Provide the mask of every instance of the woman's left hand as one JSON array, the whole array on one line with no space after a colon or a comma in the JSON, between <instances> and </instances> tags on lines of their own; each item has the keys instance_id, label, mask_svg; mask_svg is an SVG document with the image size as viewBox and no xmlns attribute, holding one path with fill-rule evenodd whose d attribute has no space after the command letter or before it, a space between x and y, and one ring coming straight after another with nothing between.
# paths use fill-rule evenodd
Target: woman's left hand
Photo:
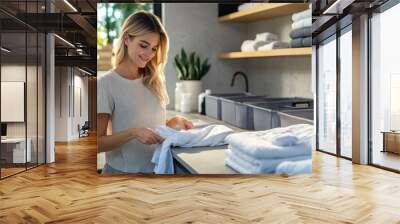
<instances>
[{"instance_id":1,"label":"woman's left hand","mask_svg":"<svg viewBox=\"0 0 400 224\"><path fill-rule=\"evenodd\" d=\"M181 128L186 130L191 129L194 127L192 122L181 116L176 116L167 121L166 125L171 128L176 128L178 125Z\"/></svg>"}]
</instances>

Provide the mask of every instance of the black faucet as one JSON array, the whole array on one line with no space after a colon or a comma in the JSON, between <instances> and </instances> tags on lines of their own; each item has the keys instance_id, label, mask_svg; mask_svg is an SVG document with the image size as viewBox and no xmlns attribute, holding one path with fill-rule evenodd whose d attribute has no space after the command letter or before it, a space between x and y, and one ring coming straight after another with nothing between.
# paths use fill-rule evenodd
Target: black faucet
<instances>
[{"instance_id":1,"label":"black faucet","mask_svg":"<svg viewBox=\"0 0 400 224\"><path fill-rule=\"evenodd\" d=\"M231 81L231 87L235 86L234 85L235 79L237 75L242 75L244 77L245 81L246 88L246 92L248 92L249 88L248 83L248 79L246 75L242 72L240 71L238 71L234 73Z\"/></svg>"}]
</instances>

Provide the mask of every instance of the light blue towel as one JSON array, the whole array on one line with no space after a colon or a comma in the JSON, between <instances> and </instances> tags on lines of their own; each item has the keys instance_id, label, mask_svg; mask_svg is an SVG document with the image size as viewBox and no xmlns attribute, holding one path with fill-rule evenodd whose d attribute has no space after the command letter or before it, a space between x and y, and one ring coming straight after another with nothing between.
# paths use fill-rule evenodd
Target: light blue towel
<instances>
[{"instance_id":1,"label":"light blue towel","mask_svg":"<svg viewBox=\"0 0 400 224\"><path fill-rule=\"evenodd\" d=\"M279 164L276 169L276 174L284 174L288 175L301 174L310 174L312 171L312 160L310 159L306 159L308 160L294 161L286 161Z\"/></svg>"},{"instance_id":2,"label":"light blue towel","mask_svg":"<svg viewBox=\"0 0 400 224\"><path fill-rule=\"evenodd\" d=\"M284 133L280 135L274 136L272 139L272 143L279 146L289 146L296 145L299 139L293 133L287 132L289 133Z\"/></svg>"},{"instance_id":3,"label":"light blue towel","mask_svg":"<svg viewBox=\"0 0 400 224\"><path fill-rule=\"evenodd\" d=\"M233 130L223 125L212 125L199 129L182 130L180 131L163 126L157 128L156 131L158 133L165 139L163 144L158 145L153 155L152 161L155 165L154 172L157 174L174 174L173 158L171 152L171 147L175 146L186 147L218 146L226 144L225 139L229 134L233 133Z\"/></svg>"},{"instance_id":4,"label":"light blue towel","mask_svg":"<svg viewBox=\"0 0 400 224\"><path fill-rule=\"evenodd\" d=\"M227 150L227 156L225 160L225 163L240 173L251 174L274 173L277 166L283 162L288 161L297 161L302 160L311 159L311 155L307 156L300 156L284 158L276 158L260 159L254 158L238 150L232 148Z\"/></svg>"},{"instance_id":5,"label":"light blue towel","mask_svg":"<svg viewBox=\"0 0 400 224\"><path fill-rule=\"evenodd\" d=\"M304 124L298 124L291 126L271 129L263 131L247 132L236 133L228 136L226 140L229 144L230 148L234 148L254 158L262 159L265 158L285 158L299 156L310 156L312 153L312 148L311 144L314 133L314 129L312 125ZM298 139L295 145L283 146L274 144L273 138L274 139L280 136L288 134L289 133L293 134Z\"/></svg>"}]
</instances>

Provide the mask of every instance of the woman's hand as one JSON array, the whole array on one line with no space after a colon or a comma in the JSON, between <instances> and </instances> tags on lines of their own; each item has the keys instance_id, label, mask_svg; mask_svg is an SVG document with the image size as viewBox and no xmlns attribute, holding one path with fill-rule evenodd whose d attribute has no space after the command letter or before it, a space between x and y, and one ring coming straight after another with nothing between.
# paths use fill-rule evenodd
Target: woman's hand
<instances>
[{"instance_id":1,"label":"woman's hand","mask_svg":"<svg viewBox=\"0 0 400 224\"><path fill-rule=\"evenodd\" d=\"M171 128L176 128L178 126L186 130L191 129L194 127L192 122L181 116L175 116L166 122L166 125Z\"/></svg>"},{"instance_id":2,"label":"woman's hand","mask_svg":"<svg viewBox=\"0 0 400 224\"><path fill-rule=\"evenodd\" d=\"M133 128L132 131L132 136L142 143L145 144L149 145L154 144L162 144L162 143L164 140L161 136L151 129L149 128Z\"/></svg>"}]
</instances>

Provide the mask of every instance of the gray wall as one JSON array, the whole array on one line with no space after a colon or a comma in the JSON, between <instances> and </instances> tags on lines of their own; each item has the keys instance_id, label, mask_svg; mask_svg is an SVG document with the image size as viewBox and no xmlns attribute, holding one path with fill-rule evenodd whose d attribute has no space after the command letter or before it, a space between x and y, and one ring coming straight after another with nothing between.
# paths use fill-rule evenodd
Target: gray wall
<instances>
[{"instance_id":1,"label":"gray wall","mask_svg":"<svg viewBox=\"0 0 400 224\"><path fill-rule=\"evenodd\" d=\"M240 51L240 46L243 40L248 39L254 39L256 33L268 31L277 33L284 41L290 41L289 34L291 30L291 25L290 16L274 18L274 19L251 23L220 23L217 21L218 17L218 5L215 3L192 4L188 3L163 3L163 22L166 28L170 38L170 46L169 59L166 68L166 74L167 90L171 100L168 108L173 108L174 102L174 92L176 81L176 74L172 64L174 56L179 52L182 47L189 51L195 51L203 57L208 57L212 66L210 71L203 79L203 87L211 90L214 92L237 92L244 91L244 82L240 76L234 87L230 87L231 77L234 72L240 70L248 74L250 91L257 94L266 94L270 96L297 96L312 97L311 86L311 57L288 57L253 59L245 59L221 60L217 58L218 53L230 51Z\"/></svg>"},{"instance_id":2,"label":"gray wall","mask_svg":"<svg viewBox=\"0 0 400 224\"><path fill-rule=\"evenodd\" d=\"M219 52L234 50L239 47L246 33L240 30L245 29L245 24L232 24L228 25L217 22L218 14L217 3L204 3L200 4L180 3L163 4L163 21L170 38L170 43L169 60L166 69L166 73L167 90L171 100L168 108L173 108L174 102L174 92L176 81L176 73L172 65L173 59L182 47L189 51L196 51L203 58L208 57L211 65L209 73L202 79L204 88L210 89L214 92L236 92L245 90L242 86L238 85L233 88L229 87L232 74L238 70L242 70L245 63L234 61L222 61L216 58Z\"/></svg>"},{"instance_id":3,"label":"gray wall","mask_svg":"<svg viewBox=\"0 0 400 224\"><path fill-rule=\"evenodd\" d=\"M274 96L278 97L283 96L300 96L312 98L311 73L311 56L301 57L284 57L255 59L247 59L246 72L249 74L250 90L257 94L265 94L269 96ZM252 23L250 24L248 29L249 39L254 39L257 33L266 32L271 32L277 34L282 41L290 42L290 38L289 34L291 30L291 16L284 16Z\"/></svg>"}]
</instances>

